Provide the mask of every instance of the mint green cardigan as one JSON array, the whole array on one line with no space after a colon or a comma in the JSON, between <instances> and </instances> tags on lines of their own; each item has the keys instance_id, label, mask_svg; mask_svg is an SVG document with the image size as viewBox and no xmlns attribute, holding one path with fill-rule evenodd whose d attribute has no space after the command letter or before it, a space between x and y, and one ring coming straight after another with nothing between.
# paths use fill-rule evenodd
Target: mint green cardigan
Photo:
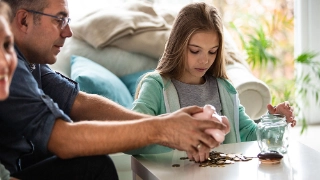
<instances>
[{"instance_id":1,"label":"mint green cardigan","mask_svg":"<svg viewBox=\"0 0 320 180\"><path fill-rule=\"evenodd\" d=\"M134 101L132 110L143 113L153 115L158 115L173 112L181 108L180 107L177 91L170 79L164 78L157 72L152 72L142 79L138 98ZM230 125L230 132L225 137L224 144L256 140L256 123L252 120L249 117L245 112L244 107L240 104L237 92L230 82L224 79L218 78L218 84L222 107L222 114L228 118ZM141 148L126 152L129 154L151 154L168 152L172 150L171 148L154 144Z\"/></svg>"}]
</instances>

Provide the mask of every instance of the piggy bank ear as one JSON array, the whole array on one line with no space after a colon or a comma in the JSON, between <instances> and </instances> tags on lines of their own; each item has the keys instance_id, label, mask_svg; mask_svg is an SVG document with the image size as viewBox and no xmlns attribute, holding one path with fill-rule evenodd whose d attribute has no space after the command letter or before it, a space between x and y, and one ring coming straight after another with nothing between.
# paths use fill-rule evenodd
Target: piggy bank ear
<instances>
[{"instance_id":1,"label":"piggy bank ear","mask_svg":"<svg viewBox=\"0 0 320 180\"><path fill-rule=\"evenodd\" d=\"M207 104L202 108L204 108L204 112L211 115L215 113L216 113L216 111L215 107L209 104Z\"/></svg>"}]
</instances>

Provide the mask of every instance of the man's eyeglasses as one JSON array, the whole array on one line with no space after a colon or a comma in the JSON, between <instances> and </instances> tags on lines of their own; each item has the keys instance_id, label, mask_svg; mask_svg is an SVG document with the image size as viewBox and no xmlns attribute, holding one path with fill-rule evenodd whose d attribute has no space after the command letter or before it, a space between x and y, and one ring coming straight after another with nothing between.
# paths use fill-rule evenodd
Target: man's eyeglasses
<instances>
[{"instance_id":1,"label":"man's eyeglasses","mask_svg":"<svg viewBox=\"0 0 320 180\"><path fill-rule=\"evenodd\" d=\"M71 19L67 17L60 17L44 13L32 10L25 10L31 13L40 14L40 15L49 16L49 17L57 19L59 22L62 30L63 29L69 24L69 23Z\"/></svg>"}]
</instances>

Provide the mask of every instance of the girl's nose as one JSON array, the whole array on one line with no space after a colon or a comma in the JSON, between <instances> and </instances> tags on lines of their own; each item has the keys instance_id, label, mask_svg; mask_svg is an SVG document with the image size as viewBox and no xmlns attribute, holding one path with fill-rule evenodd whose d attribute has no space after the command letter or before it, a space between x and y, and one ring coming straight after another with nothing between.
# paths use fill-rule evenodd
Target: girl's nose
<instances>
[{"instance_id":1,"label":"girl's nose","mask_svg":"<svg viewBox=\"0 0 320 180\"><path fill-rule=\"evenodd\" d=\"M204 55L200 57L198 61L199 61L199 63L203 64L207 64L209 61L209 57L206 55Z\"/></svg>"},{"instance_id":2,"label":"girl's nose","mask_svg":"<svg viewBox=\"0 0 320 180\"><path fill-rule=\"evenodd\" d=\"M7 62L5 53L3 51L5 50L1 49L0 52L0 68L5 68L3 67L7 66L7 63L9 62Z\"/></svg>"}]
</instances>

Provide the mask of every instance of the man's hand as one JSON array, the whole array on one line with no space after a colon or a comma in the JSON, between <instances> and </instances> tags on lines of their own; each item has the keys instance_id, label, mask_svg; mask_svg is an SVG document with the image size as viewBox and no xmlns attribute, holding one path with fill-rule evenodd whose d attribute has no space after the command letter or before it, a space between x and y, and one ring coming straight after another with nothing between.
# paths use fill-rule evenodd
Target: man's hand
<instances>
[{"instance_id":1,"label":"man's hand","mask_svg":"<svg viewBox=\"0 0 320 180\"><path fill-rule=\"evenodd\" d=\"M195 119L192 115L203 111L203 108L194 106L183 108L173 113L162 116L160 116L162 120L160 124L159 130L161 133L162 140L160 144L188 152L188 154L192 155L199 154L199 160L202 161L206 158L206 154L213 148L218 146L219 144L212 136L204 132L206 128L207 129L216 129L225 130L226 126L217 120L215 121L207 119Z\"/></svg>"}]
</instances>

